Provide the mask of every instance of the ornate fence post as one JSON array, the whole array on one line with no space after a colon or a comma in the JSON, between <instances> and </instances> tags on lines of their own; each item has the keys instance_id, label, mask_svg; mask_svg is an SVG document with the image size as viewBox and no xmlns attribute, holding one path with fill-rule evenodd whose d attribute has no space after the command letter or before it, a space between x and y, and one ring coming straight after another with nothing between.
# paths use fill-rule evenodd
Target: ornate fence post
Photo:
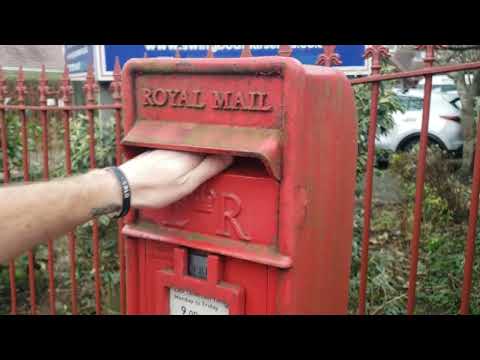
<instances>
[{"instance_id":1,"label":"ornate fence post","mask_svg":"<svg viewBox=\"0 0 480 360\"><path fill-rule=\"evenodd\" d=\"M22 142L23 154L23 180L26 184L30 181L29 170L29 164L28 131L28 127L25 103L26 99L27 89L25 85L25 79L22 65L20 66L18 71L18 75L16 83L16 91L21 123ZM35 316L36 312L36 297L35 274L35 270L34 263L35 265L34 250L28 250L28 257L29 281L31 313Z\"/></svg>"},{"instance_id":2,"label":"ornate fence post","mask_svg":"<svg viewBox=\"0 0 480 360\"><path fill-rule=\"evenodd\" d=\"M408 293L407 314L412 315L414 311L415 306L417 273L419 252L419 243L421 232L421 223L423 196L425 178L426 158L428 142L428 133L430 110L432 87L432 75L425 75L424 101L423 108L422 124L420 136L420 148L418 158L416 176L416 186L413 231L411 245L409 282ZM442 47L439 45L420 45L416 47L419 50L426 50L426 54L424 61L427 67L432 67L435 60L435 51Z\"/></svg>"},{"instance_id":3,"label":"ornate fence post","mask_svg":"<svg viewBox=\"0 0 480 360\"><path fill-rule=\"evenodd\" d=\"M116 154L116 165L119 166L123 161L123 154L121 148L122 126L121 109L122 111L122 89L121 68L119 58L116 56L113 76L113 80L110 85L110 89L115 107L115 132ZM122 228L124 223L122 219L117 220L118 228L118 232L117 234L120 278L120 310L121 314L126 314L126 282L125 245L125 240L122 233Z\"/></svg>"},{"instance_id":4,"label":"ornate fence post","mask_svg":"<svg viewBox=\"0 0 480 360\"><path fill-rule=\"evenodd\" d=\"M10 181L9 161L8 152L8 135L7 122L5 116L5 110L4 106L7 96L7 90L6 80L2 69L0 66L0 116L1 138L3 158L3 183L7 185ZM10 300L10 306L11 308L10 313L14 316L17 312L16 280L15 275L16 271L15 260L9 260Z\"/></svg>"},{"instance_id":5,"label":"ornate fence post","mask_svg":"<svg viewBox=\"0 0 480 360\"><path fill-rule=\"evenodd\" d=\"M88 124L89 124L89 134L90 156L90 168L92 169L96 168L95 149L95 131L94 114L96 102L95 95L98 90L98 85L96 84L92 65L89 65L87 74L86 81L83 87L86 99ZM101 289L100 266L99 235L99 227L98 222L95 218L92 222L93 252L93 266L95 282L96 314L101 314Z\"/></svg>"},{"instance_id":6,"label":"ornate fence post","mask_svg":"<svg viewBox=\"0 0 480 360\"><path fill-rule=\"evenodd\" d=\"M73 90L70 79L68 67L65 65L59 89L59 98L61 99L63 107L62 115L64 131L65 163L66 175L71 177L72 173L71 147L70 142L70 130L71 110ZM73 315L78 314L77 295L76 260L76 238L75 231L72 231L67 234L69 241L70 272L71 290L71 311Z\"/></svg>"},{"instance_id":7,"label":"ornate fence post","mask_svg":"<svg viewBox=\"0 0 480 360\"><path fill-rule=\"evenodd\" d=\"M379 82L373 82L371 88L371 97L370 120L368 136L367 169L366 167L364 195L364 218L362 238L359 295L359 300L358 313L364 316L366 309L367 282L368 276L368 263L370 228L372 205L372 194L373 174L375 154L375 142L377 123L378 108L379 88ZM381 69L381 59L389 56L388 49L382 46L376 45L366 48L364 58L372 58L372 75L379 74Z\"/></svg>"},{"instance_id":8,"label":"ornate fence post","mask_svg":"<svg viewBox=\"0 0 480 360\"><path fill-rule=\"evenodd\" d=\"M38 89L40 110L40 118L42 129L43 174L43 181L49 181L49 174L48 131L48 121L47 98L50 91L48 84L47 77L44 64L42 65L41 70ZM48 239L48 265L47 263L49 279L49 295L50 315L56 315L56 293L54 271L54 247L52 239Z\"/></svg>"}]
</instances>

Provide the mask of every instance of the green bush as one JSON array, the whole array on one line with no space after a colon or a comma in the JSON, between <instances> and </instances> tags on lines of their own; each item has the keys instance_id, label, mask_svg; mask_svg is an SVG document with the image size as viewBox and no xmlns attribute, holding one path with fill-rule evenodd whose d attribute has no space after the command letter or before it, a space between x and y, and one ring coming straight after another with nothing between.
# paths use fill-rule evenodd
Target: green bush
<instances>
[{"instance_id":1,"label":"green bush","mask_svg":"<svg viewBox=\"0 0 480 360\"><path fill-rule=\"evenodd\" d=\"M464 184L456 171L459 167L447 158L437 147L429 148L427 159L418 268L416 314L454 314L458 312L463 278L464 257L470 193L470 184ZM367 314L404 314L406 310L408 279L410 267L410 242L412 236L418 150L418 145L412 152L392 155L389 172L398 179L404 200L400 203L387 205L383 204L374 205L372 217L368 279ZM361 230L363 226L363 212L359 208L356 214L351 286L350 287L350 311L354 313L358 305ZM475 262L472 286L471 313L480 314L480 306L479 261ZM476 243L475 258L480 256L480 244Z\"/></svg>"},{"instance_id":2,"label":"green bush","mask_svg":"<svg viewBox=\"0 0 480 360\"><path fill-rule=\"evenodd\" d=\"M5 117L7 133L7 150L9 165L9 169L12 181L19 181L23 180L23 154L22 131L22 126L20 116L14 113L8 113ZM37 119L32 119L31 113L27 110L27 130L28 138L27 145L30 153L40 151L39 144L39 140L41 137L41 127ZM38 179L41 175L41 164L34 159L30 159L30 165L29 172L31 179ZM0 172L4 172L3 165L3 158L4 154L0 150Z\"/></svg>"},{"instance_id":3,"label":"green bush","mask_svg":"<svg viewBox=\"0 0 480 360\"><path fill-rule=\"evenodd\" d=\"M362 84L353 86L355 95L358 124L358 148L357 171L357 175L362 175L366 168L368 144L368 134L370 121L371 93L371 85L367 84ZM380 88L378 104L377 127L377 137L389 131L393 126L393 114L396 112L403 112L406 110L393 90L394 82L385 81L381 83ZM392 67L384 64L384 72L388 72L392 71ZM376 151L378 159L385 151Z\"/></svg>"}]
</instances>

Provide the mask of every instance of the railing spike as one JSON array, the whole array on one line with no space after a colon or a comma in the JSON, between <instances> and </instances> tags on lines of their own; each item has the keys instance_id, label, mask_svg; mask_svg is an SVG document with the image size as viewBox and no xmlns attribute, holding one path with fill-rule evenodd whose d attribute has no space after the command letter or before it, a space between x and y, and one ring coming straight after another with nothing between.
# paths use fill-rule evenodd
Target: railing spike
<instances>
[{"instance_id":1,"label":"railing spike","mask_svg":"<svg viewBox=\"0 0 480 360\"><path fill-rule=\"evenodd\" d=\"M334 65L341 65L342 63L339 53L335 53L336 45L324 45L323 48L324 48L324 52L318 58L316 64L319 65L323 66L330 67Z\"/></svg>"},{"instance_id":2,"label":"railing spike","mask_svg":"<svg viewBox=\"0 0 480 360\"><path fill-rule=\"evenodd\" d=\"M250 47L250 45L244 45L243 49L241 53L240 57L252 57L252 53Z\"/></svg>"},{"instance_id":3,"label":"railing spike","mask_svg":"<svg viewBox=\"0 0 480 360\"><path fill-rule=\"evenodd\" d=\"M39 93L39 102L40 106L46 106L47 104L47 97L49 90L46 73L45 66L46 65L42 65L41 68L39 83L38 89Z\"/></svg>"},{"instance_id":4,"label":"railing spike","mask_svg":"<svg viewBox=\"0 0 480 360\"><path fill-rule=\"evenodd\" d=\"M209 58L214 58L213 49L212 51L212 47L213 46L209 45L207 55L206 57Z\"/></svg>"},{"instance_id":5,"label":"railing spike","mask_svg":"<svg viewBox=\"0 0 480 360\"><path fill-rule=\"evenodd\" d=\"M278 56L290 57L293 51L293 49L289 46L291 45L280 45L279 50Z\"/></svg>"},{"instance_id":6,"label":"railing spike","mask_svg":"<svg viewBox=\"0 0 480 360\"><path fill-rule=\"evenodd\" d=\"M381 69L381 62L382 58L386 58L390 57L389 50L385 47L381 45L373 45L368 47L365 51L364 57L365 59L372 58L372 63L371 67L372 71L372 74L379 74Z\"/></svg>"}]
</instances>

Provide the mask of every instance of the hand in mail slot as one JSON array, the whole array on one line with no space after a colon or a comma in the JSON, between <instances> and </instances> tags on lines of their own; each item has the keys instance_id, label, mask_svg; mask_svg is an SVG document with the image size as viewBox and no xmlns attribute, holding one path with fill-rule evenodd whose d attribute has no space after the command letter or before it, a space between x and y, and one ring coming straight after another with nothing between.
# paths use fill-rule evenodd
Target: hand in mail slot
<instances>
[{"instance_id":1,"label":"hand in mail slot","mask_svg":"<svg viewBox=\"0 0 480 360\"><path fill-rule=\"evenodd\" d=\"M131 187L132 195L132 206L142 208L159 208L164 207L184 197L192 192L205 181L218 174L232 164L232 157L216 155L205 156L200 154L163 150L147 151L120 166L121 170L125 173Z\"/></svg>"}]
</instances>

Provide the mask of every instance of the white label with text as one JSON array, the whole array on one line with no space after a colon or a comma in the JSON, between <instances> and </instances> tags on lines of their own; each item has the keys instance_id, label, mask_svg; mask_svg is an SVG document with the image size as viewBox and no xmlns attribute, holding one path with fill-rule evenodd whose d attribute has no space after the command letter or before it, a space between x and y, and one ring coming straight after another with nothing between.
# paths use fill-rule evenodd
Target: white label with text
<instances>
[{"instance_id":1,"label":"white label with text","mask_svg":"<svg viewBox=\"0 0 480 360\"><path fill-rule=\"evenodd\" d=\"M182 290L173 288L170 291L170 315L228 315L229 313L228 305L215 299L198 296L186 290Z\"/></svg>"}]
</instances>

